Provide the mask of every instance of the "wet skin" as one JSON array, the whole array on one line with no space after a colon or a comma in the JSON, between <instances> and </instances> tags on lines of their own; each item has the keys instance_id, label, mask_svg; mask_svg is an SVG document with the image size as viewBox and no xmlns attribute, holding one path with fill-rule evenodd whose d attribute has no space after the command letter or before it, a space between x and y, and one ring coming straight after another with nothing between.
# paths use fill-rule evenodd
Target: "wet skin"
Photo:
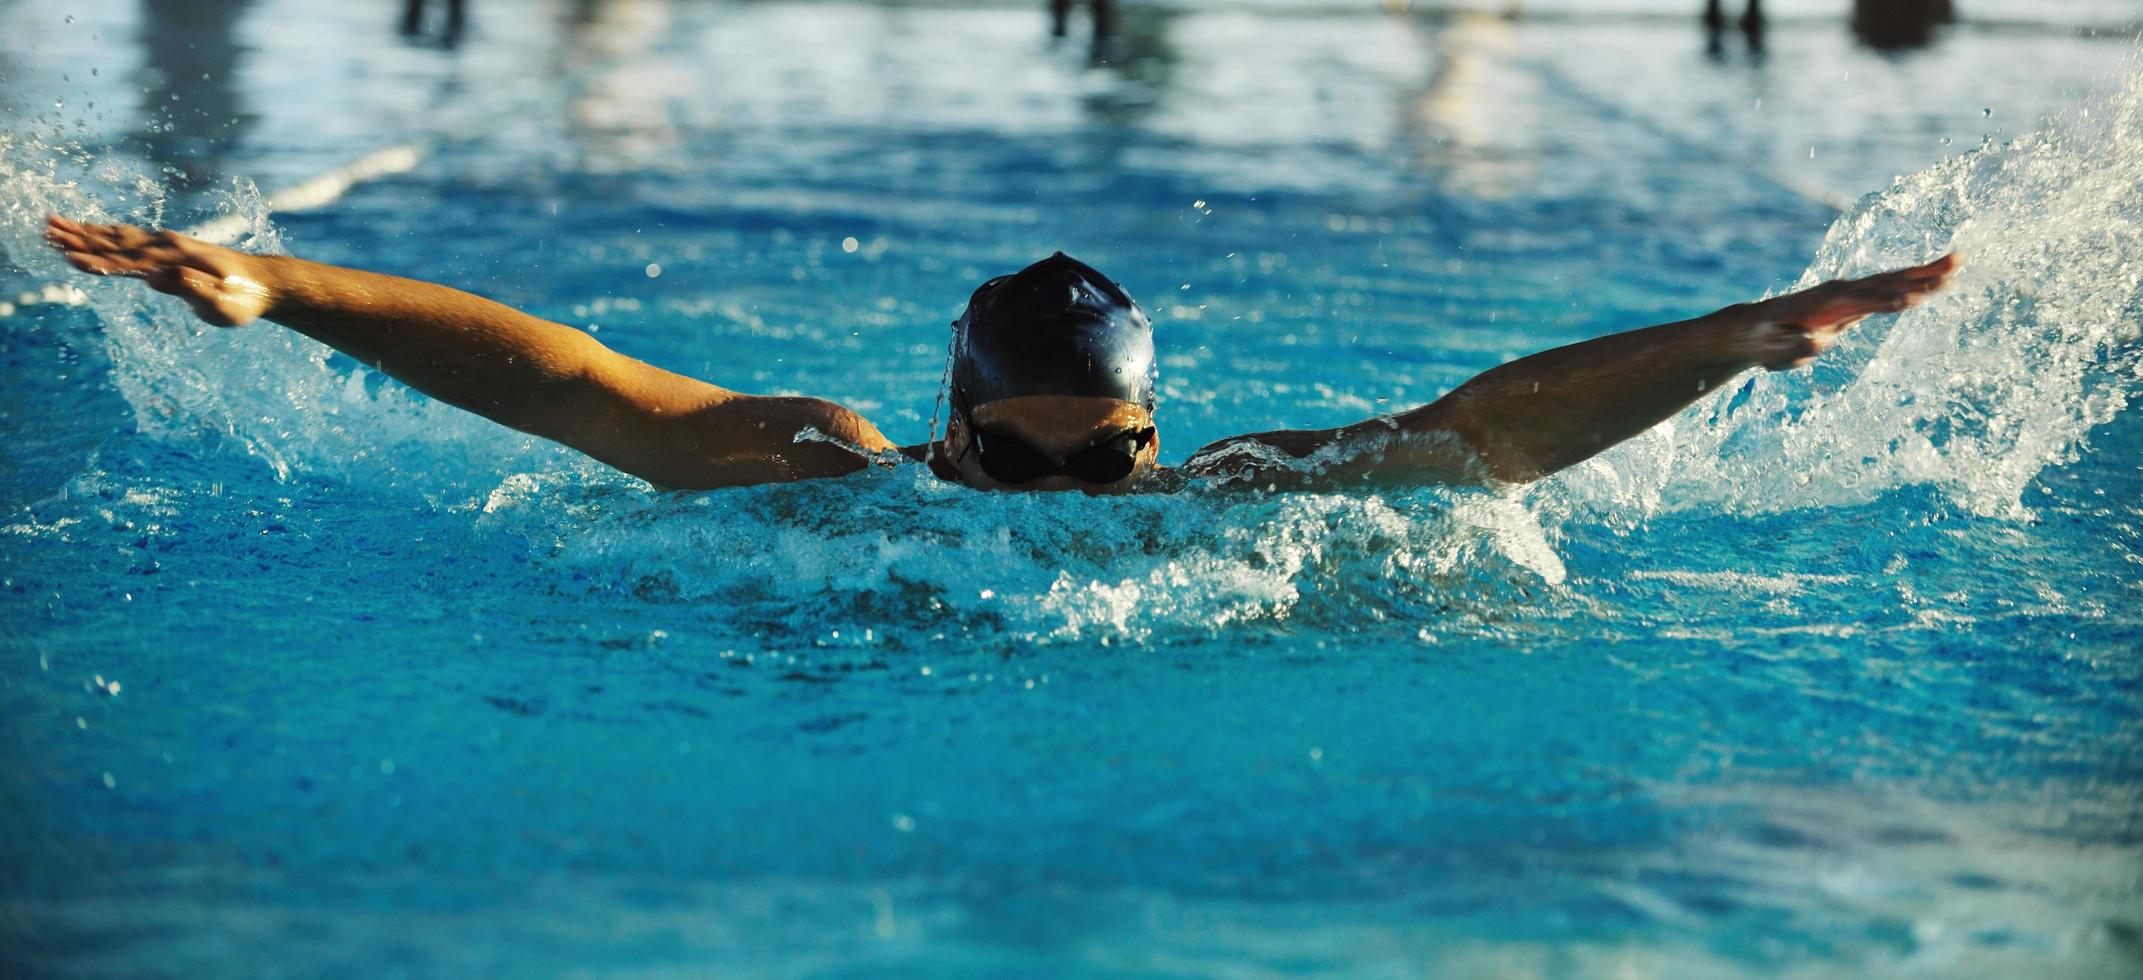
<instances>
[{"instance_id":1,"label":"wet skin","mask_svg":"<svg viewBox=\"0 0 2143 980\"><path fill-rule=\"evenodd\" d=\"M1158 435L1138 452L1132 472L1121 479L1106 483L1091 483L1061 474L1019 484L1005 484L988 476L973 448L973 429L1012 436L1058 463L1082 450L1130 432L1156 427L1151 413L1139 403L1104 397L1053 395L1030 395L1002 399L975 407L972 420L954 416L946 436L929 459L935 473L980 490L1078 490L1093 494L1133 493L1158 469ZM910 447L903 451L923 459L925 447Z\"/></svg>"},{"instance_id":2,"label":"wet skin","mask_svg":"<svg viewBox=\"0 0 2143 980\"><path fill-rule=\"evenodd\" d=\"M449 287L280 256L251 255L166 232L49 217L46 237L76 268L92 274L134 277L186 301L205 322L230 328L267 318L319 340L430 395L509 426L557 441L662 487L700 489L840 476L884 462L896 448L862 415L820 398L745 395L614 353L585 333ZM1843 331L1871 315L1901 311L1945 286L1960 264L1954 252L1926 264L1819 286L1687 320L1600 337L1500 364L1421 408L1331 429L1259 432L1225 439L1198 450L1178 473L1269 486L1529 481L1576 464L1664 420L1744 371L1801 368L1834 345ZM1158 438L1141 449L1131 475L1103 485L1057 474L1009 487L990 478L970 448L972 427L1011 436L1057 462L1116 434L1156 425L1144 406L1109 398L1029 394L976 406L972 419L954 418L937 453L910 446L938 475L976 488L1115 493L1159 487ZM1315 457L1314 469L1288 464Z\"/></svg>"}]
</instances>

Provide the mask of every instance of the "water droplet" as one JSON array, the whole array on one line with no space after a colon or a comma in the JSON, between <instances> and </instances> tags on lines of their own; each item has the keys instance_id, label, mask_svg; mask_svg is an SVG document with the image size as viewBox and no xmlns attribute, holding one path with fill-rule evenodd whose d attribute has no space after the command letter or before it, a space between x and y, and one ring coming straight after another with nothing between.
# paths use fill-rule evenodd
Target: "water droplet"
<instances>
[{"instance_id":1,"label":"water droplet","mask_svg":"<svg viewBox=\"0 0 2143 980\"><path fill-rule=\"evenodd\" d=\"M73 15L66 15L64 18L64 24L73 24L76 19Z\"/></svg>"},{"instance_id":2,"label":"water droplet","mask_svg":"<svg viewBox=\"0 0 2143 980\"><path fill-rule=\"evenodd\" d=\"M858 251L860 243L857 238L850 236L843 239L841 243L841 247L844 252L852 254Z\"/></svg>"},{"instance_id":3,"label":"water droplet","mask_svg":"<svg viewBox=\"0 0 2143 980\"><path fill-rule=\"evenodd\" d=\"M649 263L645 268L645 274L649 279L658 278L662 273L662 266L658 263Z\"/></svg>"},{"instance_id":4,"label":"water droplet","mask_svg":"<svg viewBox=\"0 0 2143 980\"><path fill-rule=\"evenodd\" d=\"M1983 117L1991 117L1991 113L1992 111L1991 107L1984 107L1983 110Z\"/></svg>"}]
</instances>

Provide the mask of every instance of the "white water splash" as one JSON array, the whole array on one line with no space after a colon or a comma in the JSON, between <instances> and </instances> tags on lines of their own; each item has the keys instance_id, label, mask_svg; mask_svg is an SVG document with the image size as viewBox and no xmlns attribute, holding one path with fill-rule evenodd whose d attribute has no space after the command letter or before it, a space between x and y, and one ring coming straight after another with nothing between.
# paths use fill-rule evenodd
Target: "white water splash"
<instances>
[{"instance_id":1,"label":"white water splash","mask_svg":"<svg viewBox=\"0 0 2143 980\"><path fill-rule=\"evenodd\" d=\"M977 492L946 483L916 465L834 480L697 495L651 495L573 478L512 477L485 503L478 530L518 537L541 562L595 589L690 605L718 600L727 618L809 636L848 621L913 638L978 627L980 639L1142 641L1194 629L1233 630L1247 625L1410 620L1509 608L1520 590L1562 582L1565 572L1531 513L1510 499L1480 492L1428 490L1406 495L1199 492L1102 497Z\"/></svg>"},{"instance_id":2,"label":"white water splash","mask_svg":"<svg viewBox=\"0 0 2143 980\"><path fill-rule=\"evenodd\" d=\"M1987 515L2025 516L2021 495L2043 469L2075 460L2090 430L2115 418L2143 386L2143 351L2136 342L2143 317L2143 67L2117 93L2055 119L2043 133L1963 155L1901 180L1837 220L1798 287L1922 262L1952 248L1962 251L1965 265L1949 290L1889 323L1863 323L1811 371L1756 376L1574 474L1567 481L1580 498L1617 507L1712 505L1748 512L1856 504L1906 485L1936 485L1964 509Z\"/></svg>"},{"instance_id":3,"label":"white water splash","mask_svg":"<svg viewBox=\"0 0 2143 980\"><path fill-rule=\"evenodd\" d=\"M138 429L161 438L219 437L266 464L282 480L299 473L338 475L369 473L390 482L414 477L446 488L493 485L507 473L535 465L574 466L576 459L548 444L482 421L378 379L320 344L268 323L228 330L204 325L180 300L156 293L134 279L89 277L73 271L42 239L43 216L56 212L82 220L160 224L167 190L116 158L99 158L10 133L0 136L0 249L11 263L35 276L77 285L100 324L95 336L69 337L71 343L101 346L110 359L112 382L132 408ZM285 254L267 202L250 182L238 181L223 196L212 223L244 251Z\"/></svg>"}]
</instances>

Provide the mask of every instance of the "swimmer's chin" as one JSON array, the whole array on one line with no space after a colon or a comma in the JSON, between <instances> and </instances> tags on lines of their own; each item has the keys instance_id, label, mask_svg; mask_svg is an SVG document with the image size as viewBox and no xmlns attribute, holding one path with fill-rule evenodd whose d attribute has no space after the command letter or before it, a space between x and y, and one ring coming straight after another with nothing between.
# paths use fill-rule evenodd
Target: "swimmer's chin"
<instances>
[{"instance_id":1,"label":"swimmer's chin","mask_svg":"<svg viewBox=\"0 0 2143 980\"><path fill-rule=\"evenodd\" d=\"M1050 476L1032 482L1010 485L953 471L951 478L968 488L988 492L1021 493L1057 493L1076 492L1089 496L1117 496L1154 493L1173 493L1189 486L1188 477L1178 469L1164 467L1153 467L1121 480L1106 484L1088 483L1069 476Z\"/></svg>"},{"instance_id":2,"label":"swimmer's chin","mask_svg":"<svg viewBox=\"0 0 2143 980\"><path fill-rule=\"evenodd\" d=\"M1017 485L1009 485L992 482L986 485L970 483L970 487L989 491L1026 493L1030 492L1053 493L1078 492L1090 496L1115 496L1162 491L1163 487L1157 486L1155 475L1149 475L1142 477L1133 477L1113 483L1096 485L1065 476L1055 476Z\"/></svg>"}]
</instances>

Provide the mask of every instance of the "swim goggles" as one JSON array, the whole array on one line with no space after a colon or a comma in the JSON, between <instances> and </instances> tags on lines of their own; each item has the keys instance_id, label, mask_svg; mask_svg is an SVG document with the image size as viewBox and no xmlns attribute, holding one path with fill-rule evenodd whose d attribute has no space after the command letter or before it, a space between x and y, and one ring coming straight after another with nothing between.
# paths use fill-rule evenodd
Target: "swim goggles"
<instances>
[{"instance_id":1,"label":"swim goggles","mask_svg":"<svg viewBox=\"0 0 2143 980\"><path fill-rule=\"evenodd\" d=\"M1066 476L1090 484L1107 484L1122 480L1135 470L1138 456L1156 437L1156 429L1150 426L1109 436L1060 460L1049 456L1018 437L979 428L974 430L971 445L981 469L993 480L1006 485L1019 485L1052 476Z\"/></svg>"}]
</instances>

